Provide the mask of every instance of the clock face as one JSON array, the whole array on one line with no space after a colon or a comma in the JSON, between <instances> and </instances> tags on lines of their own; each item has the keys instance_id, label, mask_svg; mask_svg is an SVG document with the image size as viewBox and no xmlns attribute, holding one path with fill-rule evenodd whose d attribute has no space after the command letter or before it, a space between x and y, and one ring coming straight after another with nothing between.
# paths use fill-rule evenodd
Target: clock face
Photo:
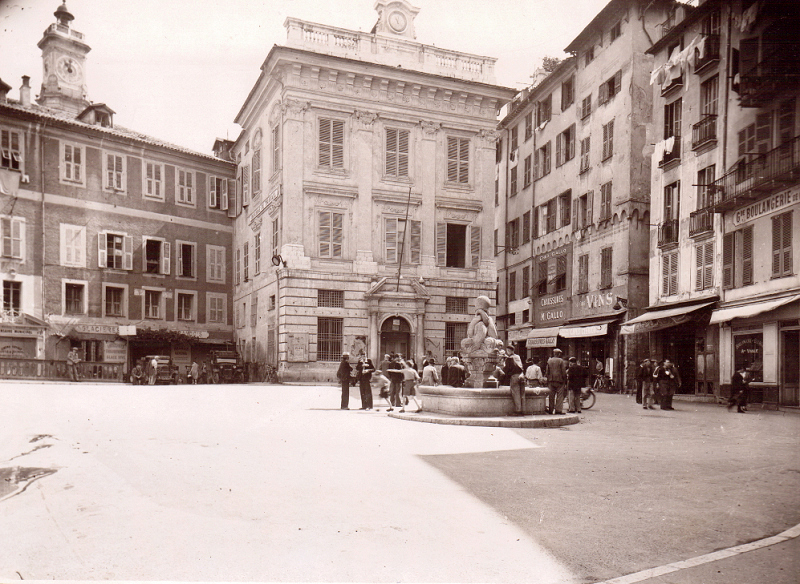
<instances>
[{"instance_id":1,"label":"clock face","mask_svg":"<svg viewBox=\"0 0 800 584\"><path fill-rule=\"evenodd\" d=\"M394 11L390 14L388 18L388 23L391 29L396 32L402 32L406 29L407 21L406 16L401 12Z\"/></svg>"},{"instance_id":2,"label":"clock face","mask_svg":"<svg viewBox=\"0 0 800 584\"><path fill-rule=\"evenodd\" d=\"M73 83L80 81L81 77L81 66L75 59L67 56L61 56L56 63L56 72L60 79L66 82Z\"/></svg>"}]
</instances>

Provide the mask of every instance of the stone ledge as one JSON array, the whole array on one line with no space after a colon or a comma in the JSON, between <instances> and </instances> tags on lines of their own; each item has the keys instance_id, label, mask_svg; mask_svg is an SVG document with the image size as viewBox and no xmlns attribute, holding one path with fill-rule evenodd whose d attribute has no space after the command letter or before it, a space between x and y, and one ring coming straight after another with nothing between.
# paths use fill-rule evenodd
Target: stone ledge
<instances>
[{"instance_id":1,"label":"stone ledge","mask_svg":"<svg viewBox=\"0 0 800 584\"><path fill-rule=\"evenodd\" d=\"M424 412L419 413L413 412L390 412L387 416L403 420L449 425L519 428L555 428L579 423L580 419L578 414L552 415L540 415L513 417L478 417L472 416L464 417Z\"/></svg>"}]
</instances>

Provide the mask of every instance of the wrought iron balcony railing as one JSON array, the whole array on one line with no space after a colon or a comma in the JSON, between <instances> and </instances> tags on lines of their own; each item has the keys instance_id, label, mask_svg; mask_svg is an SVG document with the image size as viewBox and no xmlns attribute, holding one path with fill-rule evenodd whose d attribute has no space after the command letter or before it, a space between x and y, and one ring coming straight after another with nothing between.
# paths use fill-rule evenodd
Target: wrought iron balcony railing
<instances>
[{"instance_id":1,"label":"wrought iron balcony railing","mask_svg":"<svg viewBox=\"0 0 800 584\"><path fill-rule=\"evenodd\" d=\"M757 201L799 182L800 182L800 135L764 154L750 155L750 160L743 159L733 170L714 182L711 195L713 202L712 206L715 212L722 212L750 202Z\"/></svg>"},{"instance_id":2,"label":"wrought iron balcony railing","mask_svg":"<svg viewBox=\"0 0 800 584\"><path fill-rule=\"evenodd\" d=\"M785 50L777 51L768 56L749 71L742 73L739 88L740 99L742 107L759 107L766 104L787 88L796 87L800 81L800 60L798 59L796 47L788 46Z\"/></svg>"},{"instance_id":3,"label":"wrought iron balcony railing","mask_svg":"<svg viewBox=\"0 0 800 584\"><path fill-rule=\"evenodd\" d=\"M679 223L677 219L671 219L663 222L658 228L658 246L660 247L667 246L671 244L676 244L678 240Z\"/></svg>"},{"instance_id":4,"label":"wrought iron balcony railing","mask_svg":"<svg viewBox=\"0 0 800 584\"><path fill-rule=\"evenodd\" d=\"M717 114L707 114L702 120L692 126L692 150L696 149L703 145L717 139Z\"/></svg>"},{"instance_id":5,"label":"wrought iron balcony railing","mask_svg":"<svg viewBox=\"0 0 800 584\"><path fill-rule=\"evenodd\" d=\"M692 237L713 231L713 211L707 207L690 213L689 236Z\"/></svg>"},{"instance_id":6,"label":"wrought iron balcony railing","mask_svg":"<svg viewBox=\"0 0 800 584\"><path fill-rule=\"evenodd\" d=\"M696 59L694 68L694 72L697 74L701 73L705 68L713 63L717 63L720 58L720 39L718 34L708 34L705 38L703 56Z\"/></svg>"},{"instance_id":7,"label":"wrought iron balcony railing","mask_svg":"<svg viewBox=\"0 0 800 584\"><path fill-rule=\"evenodd\" d=\"M672 149L669 153L665 152L659 164L660 167L663 167L669 163L675 160L680 160L681 154L681 136L679 135L674 136L674 141Z\"/></svg>"}]
</instances>

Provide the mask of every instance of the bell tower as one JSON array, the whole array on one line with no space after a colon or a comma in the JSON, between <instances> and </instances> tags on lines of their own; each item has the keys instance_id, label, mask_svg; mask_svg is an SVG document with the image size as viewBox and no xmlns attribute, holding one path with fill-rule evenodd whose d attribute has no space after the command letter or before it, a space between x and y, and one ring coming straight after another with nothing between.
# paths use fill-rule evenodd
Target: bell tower
<instances>
[{"instance_id":1,"label":"bell tower","mask_svg":"<svg viewBox=\"0 0 800 584\"><path fill-rule=\"evenodd\" d=\"M44 31L43 36L38 45L42 52L43 68L43 82L37 102L43 106L69 112L77 115L90 104L87 95L85 72L86 56L91 49L84 41L84 34L71 29L70 24L74 17L69 11L64 0L54 13L57 22L52 24Z\"/></svg>"}]
</instances>

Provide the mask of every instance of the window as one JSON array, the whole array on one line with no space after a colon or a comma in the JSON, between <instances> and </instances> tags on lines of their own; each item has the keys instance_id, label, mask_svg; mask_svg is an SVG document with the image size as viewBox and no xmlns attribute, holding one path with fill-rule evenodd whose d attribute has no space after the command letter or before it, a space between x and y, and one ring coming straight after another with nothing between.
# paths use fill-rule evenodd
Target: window
<instances>
[{"instance_id":1,"label":"window","mask_svg":"<svg viewBox=\"0 0 800 584\"><path fill-rule=\"evenodd\" d=\"M530 242L531 218L531 211L527 211L523 214L522 231L522 244Z\"/></svg>"},{"instance_id":2,"label":"window","mask_svg":"<svg viewBox=\"0 0 800 584\"><path fill-rule=\"evenodd\" d=\"M108 285L104 285L104 316L109 317L125 317L125 289L126 288Z\"/></svg>"},{"instance_id":3,"label":"window","mask_svg":"<svg viewBox=\"0 0 800 584\"><path fill-rule=\"evenodd\" d=\"M275 310L276 308L276 296L274 295L270 295L269 300L269 310Z\"/></svg>"},{"instance_id":4,"label":"window","mask_svg":"<svg viewBox=\"0 0 800 584\"><path fill-rule=\"evenodd\" d=\"M317 307L344 308L344 294L343 290L338 290L318 289Z\"/></svg>"},{"instance_id":5,"label":"window","mask_svg":"<svg viewBox=\"0 0 800 584\"><path fill-rule=\"evenodd\" d=\"M561 227L569 225L571 220L571 190L567 190L558 197L558 205L560 212L560 225Z\"/></svg>"},{"instance_id":6,"label":"window","mask_svg":"<svg viewBox=\"0 0 800 584\"><path fill-rule=\"evenodd\" d=\"M576 215L575 219L576 219L573 229L575 230L587 228L593 221L592 211L593 203L593 191L589 191L581 196L578 200L573 211Z\"/></svg>"},{"instance_id":7,"label":"window","mask_svg":"<svg viewBox=\"0 0 800 584\"><path fill-rule=\"evenodd\" d=\"M499 243L498 245L499 239L498 231L496 228L494 231L494 254L496 257L499 253Z\"/></svg>"},{"instance_id":8,"label":"window","mask_svg":"<svg viewBox=\"0 0 800 584\"><path fill-rule=\"evenodd\" d=\"M575 84L574 76L572 76L561 84L561 110L564 111L574 103L575 94L574 90Z\"/></svg>"},{"instance_id":9,"label":"window","mask_svg":"<svg viewBox=\"0 0 800 584\"><path fill-rule=\"evenodd\" d=\"M600 286L603 289L612 287L613 283L612 270L612 247L607 247L602 249L601 250L601 263Z\"/></svg>"},{"instance_id":10,"label":"window","mask_svg":"<svg viewBox=\"0 0 800 584\"><path fill-rule=\"evenodd\" d=\"M144 317L147 319L162 319L162 314L161 304L162 298L162 291L160 290L144 289Z\"/></svg>"},{"instance_id":11,"label":"window","mask_svg":"<svg viewBox=\"0 0 800 584\"><path fill-rule=\"evenodd\" d=\"M518 167L516 166L510 169L510 196L514 196L517 194L518 190L517 171Z\"/></svg>"},{"instance_id":12,"label":"window","mask_svg":"<svg viewBox=\"0 0 800 584\"><path fill-rule=\"evenodd\" d=\"M556 258L556 274L554 288L554 292L560 292L566 290L567 259L565 255L561 255Z\"/></svg>"},{"instance_id":13,"label":"window","mask_svg":"<svg viewBox=\"0 0 800 584\"><path fill-rule=\"evenodd\" d=\"M444 267L460 268L471 267L475 268L479 267L481 256L481 228L476 225L469 226L456 223L443 223L436 224L436 243L437 265Z\"/></svg>"},{"instance_id":14,"label":"window","mask_svg":"<svg viewBox=\"0 0 800 584\"><path fill-rule=\"evenodd\" d=\"M518 149L518 126L514 126L516 127L511 128L510 133L510 153L511 153Z\"/></svg>"},{"instance_id":15,"label":"window","mask_svg":"<svg viewBox=\"0 0 800 584\"><path fill-rule=\"evenodd\" d=\"M557 199L553 198L547 202L546 207L546 232L549 233L556 230L558 227L557 218L558 220L557 211Z\"/></svg>"},{"instance_id":16,"label":"window","mask_svg":"<svg viewBox=\"0 0 800 584\"><path fill-rule=\"evenodd\" d=\"M541 221L540 212L540 207L536 205L533 209L532 232L532 239L536 240L535 239L539 237L541 228L540 221Z\"/></svg>"},{"instance_id":17,"label":"window","mask_svg":"<svg viewBox=\"0 0 800 584\"><path fill-rule=\"evenodd\" d=\"M339 361L342 353L342 346L343 318L318 317L317 322L317 361Z\"/></svg>"},{"instance_id":18,"label":"window","mask_svg":"<svg viewBox=\"0 0 800 584\"><path fill-rule=\"evenodd\" d=\"M557 136L556 143L556 167L560 166L573 158L575 154L575 124L573 124Z\"/></svg>"},{"instance_id":19,"label":"window","mask_svg":"<svg viewBox=\"0 0 800 584\"><path fill-rule=\"evenodd\" d=\"M672 142L671 149L665 146L664 153L664 157L661 162L663 163L680 158L681 116L682 118L682 101L680 98L669 104L665 105L664 124L664 139Z\"/></svg>"},{"instance_id":20,"label":"window","mask_svg":"<svg viewBox=\"0 0 800 584\"><path fill-rule=\"evenodd\" d=\"M3 285L3 309L4 313L12 315L19 315L21 311L21 282L4 280Z\"/></svg>"},{"instance_id":21,"label":"window","mask_svg":"<svg viewBox=\"0 0 800 584\"><path fill-rule=\"evenodd\" d=\"M611 219L612 211L612 182L610 181L601 185L601 204L599 221L605 221Z\"/></svg>"},{"instance_id":22,"label":"window","mask_svg":"<svg viewBox=\"0 0 800 584\"><path fill-rule=\"evenodd\" d=\"M723 255L722 264L724 289L736 288L753 284L753 225L748 226L726 234L723 238Z\"/></svg>"},{"instance_id":23,"label":"window","mask_svg":"<svg viewBox=\"0 0 800 584\"><path fill-rule=\"evenodd\" d=\"M249 246L248 242L245 242L242 249L243 249L242 259L243 261L243 278L245 282L249 281Z\"/></svg>"},{"instance_id":24,"label":"window","mask_svg":"<svg viewBox=\"0 0 800 584\"><path fill-rule=\"evenodd\" d=\"M133 238L124 234L102 232L98 234L98 266L102 268L107 268L125 270L133 270Z\"/></svg>"},{"instance_id":25,"label":"window","mask_svg":"<svg viewBox=\"0 0 800 584\"><path fill-rule=\"evenodd\" d=\"M104 176L103 185L106 190L119 191L125 191L125 157L109 153L105 153L103 159L103 168Z\"/></svg>"},{"instance_id":26,"label":"window","mask_svg":"<svg viewBox=\"0 0 800 584\"><path fill-rule=\"evenodd\" d=\"M153 274L162 274L166 275L170 273L170 243L161 240L144 238L144 273Z\"/></svg>"},{"instance_id":27,"label":"window","mask_svg":"<svg viewBox=\"0 0 800 584\"><path fill-rule=\"evenodd\" d=\"M714 200L712 187L715 179L715 165L711 165L698 171L697 180L697 208L698 210L707 208L713 204Z\"/></svg>"},{"instance_id":28,"label":"window","mask_svg":"<svg viewBox=\"0 0 800 584\"><path fill-rule=\"evenodd\" d=\"M447 139L447 181L464 184L468 184L469 180L469 149L470 143L469 139L449 136Z\"/></svg>"},{"instance_id":29,"label":"window","mask_svg":"<svg viewBox=\"0 0 800 584\"><path fill-rule=\"evenodd\" d=\"M272 220L272 239L273 255L278 255L280 252L280 229L279 216Z\"/></svg>"},{"instance_id":30,"label":"window","mask_svg":"<svg viewBox=\"0 0 800 584\"><path fill-rule=\"evenodd\" d=\"M409 176L409 131L389 128L386 128L386 149L385 172L387 176L399 178Z\"/></svg>"},{"instance_id":31,"label":"window","mask_svg":"<svg viewBox=\"0 0 800 584\"><path fill-rule=\"evenodd\" d=\"M60 247L61 261L61 266L86 267L86 228L83 226L77 226L65 224L60 224L60 237L61 243Z\"/></svg>"},{"instance_id":32,"label":"window","mask_svg":"<svg viewBox=\"0 0 800 584\"><path fill-rule=\"evenodd\" d=\"M524 160L524 168L523 177L524 189L531 185L532 179L532 155L527 155Z\"/></svg>"},{"instance_id":33,"label":"window","mask_svg":"<svg viewBox=\"0 0 800 584\"><path fill-rule=\"evenodd\" d=\"M508 286L507 291L508 301L511 302L515 301L517 299L516 280L516 271L510 271L508 275Z\"/></svg>"},{"instance_id":34,"label":"window","mask_svg":"<svg viewBox=\"0 0 800 584\"><path fill-rule=\"evenodd\" d=\"M537 103L537 126L540 126L546 122L550 121L552 117L552 94L549 94L545 99L541 100Z\"/></svg>"},{"instance_id":35,"label":"window","mask_svg":"<svg viewBox=\"0 0 800 584\"><path fill-rule=\"evenodd\" d=\"M700 111L703 116L716 116L718 111L718 104L719 82L718 76L714 76L701 84L700 93Z\"/></svg>"},{"instance_id":36,"label":"window","mask_svg":"<svg viewBox=\"0 0 800 584\"><path fill-rule=\"evenodd\" d=\"M616 22L610 30L610 42L614 42L618 38L621 36L621 21Z\"/></svg>"},{"instance_id":37,"label":"window","mask_svg":"<svg viewBox=\"0 0 800 584\"><path fill-rule=\"evenodd\" d=\"M578 288L577 292L580 294L588 292L589 288L588 284L589 262L589 254L584 254L579 256L578 261Z\"/></svg>"},{"instance_id":38,"label":"window","mask_svg":"<svg viewBox=\"0 0 800 584\"><path fill-rule=\"evenodd\" d=\"M207 317L207 322L212 323L224 323L227 321L226 310L226 303L227 299L225 294L211 293L206 293Z\"/></svg>"},{"instance_id":39,"label":"window","mask_svg":"<svg viewBox=\"0 0 800 584\"><path fill-rule=\"evenodd\" d=\"M524 298L528 297L530 294L530 266L523 266L521 273L521 286L522 292L521 297Z\"/></svg>"},{"instance_id":40,"label":"window","mask_svg":"<svg viewBox=\"0 0 800 584\"><path fill-rule=\"evenodd\" d=\"M17 131L2 129L0 132L0 168L4 168L10 170L21 170L22 154L21 143L22 145L21 133Z\"/></svg>"},{"instance_id":41,"label":"window","mask_svg":"<svg viewBox=\"0 0 800 584\"><path fill-rule=\"evenodd\" d=\"M679 219L680 191L680 181L677 181L664 187L664 209L663 214L665 222Z\"/></svg>"},{"instance_id":42,"label":"window","mask_svg":"<svg viewBox=\"0 0 800 584\"><path fill-rule=\"evenodd\" d=\"M250 325L253 329L258 325L258 296L254 292L251 298L250 319Z\"/></svg>"},{"instance_id":43,"label":"window","mask_svg":"<svg viewBox=\"0 0 800 584\"><path fill-rule=\"evenodd\" d=\"M194 321L194 293L182 293L177 293L176 308L177 320L182 321Z\"/></svg>"},{"instance_id":44,"label":"window","mask_svg":"<svg viewBox=\"0 0 800 584\"><path fill-rule=\"evenodd\" d=\"M0 218L0 229L2 237L2 256L6 258L24 259L23 255L25 247L25 222L23 218L7 217Z\"/></svg>"},{"instance_id":45,"label":"window","mask_svg":"<svg viewBox=\"0 0 800 584\"><path fill-rule=\"evenodd\" d=\"M210 176L208 185L208 206L213 209L228 210L228 191L227 187L228 181L222 177Z\"/></svg>"},{"instance_id":46,"label":"window","mask_svg":"<svg viewBox=\"0 0 800 584\"><path fill-rule=\"evenodd\" d=\"M792 275L792 210L773 217L772 218L772 268L771 272L773 278L778 278Z\"/></svg>"},{"instance_id":47,"label":"window","mask_svg":"<svg viewBox=\"0 0 800 584\"><path fill-rule=\"evenodd\" d=\"M533 112L531 111L526 114L524 118L525 132L525 141L531 139L533 132Z\"/></svg>"},{"instance_id":48,"label":"window","mask_svg":"<svg viewBox=\"0 0 800 584\"><path fill-rule=\"evenodd\" d=\"M503 160L503 142L502 138L498 138L496 142L496 163L498 164L502 162Z\"/></svg>"},{"instance_id":49,"label":"window","mask_svg":"<svg viewBox=\"0 0 800 584\"><path fill-rule=\"evenodd\" d=\"M180 242L176 242L178 256L177 261L177 266L178 276L183 277L192 278L196 277L196 243Z\"/></svg>"},{"instance_id":50,"label":"window","mask_svg":"<svg viewBox=\"0 0 800 584\"><path fill-rule=\"evenodd\" d=\"M506 235L506 247L508 250L517 248L519 245L519 218L513 220L508 222L507 226Z\"/></svg>"},{"instance_id":51,"label":"window","mask_svg":"<svg viewBox=\"0 0 800 584\"><path fill-rule=\"evenodd\" d=\"M237 248L235 252L235 284L238 285L241 283L241 249Z\"/></svg>"},{"instance_id":52,"label":"window","mask_svg":"<svg viewBox=\"0 0 800 584\"><path fill-rule=\"evenodd\" d=\"M581 145L580 172L581 174L589 170L590 166L590 137L587 137L581 140Z\"/></svg>"},{"instance_id":53,"label":"window","mask_svg":"<svg viewBox=\"0 0 800 584\"><path fill-rule=\"evenodd\" d=\"M145 174L144 195L147 197L160 200L164 200L164 186L163 182L164 172L163 165L145 161Z\"/></svg>"},{"instance_id":54,"label":"window","mask_svg":"<svg viewBox=\"0 0 800 584\"><path fill-rule=\"evenodd\" d=\"M547 280L548 276L548 261L542 261L538 263L537 277L537 281L536 285L537 289L537 294L540 296L546 295L548 292Z\"/></svg>"},{"instance_id":55,"label":"window","mask_svg":"<svg viewBox=\"0 0 800 584\"><path fill-rule=\"evenodd\" d=\"M535 179L537 180L550 173L551 166L550 162L551 148L551 143L549 140L545 145L541 147L535 152L534 165L534 169Z\"/></svg>"},{"instance_id":56,"label":"window","mask_svg":"<svg viewBox=\"0 0 800 584\"><path fill-rule=\"evenodd\" d=\"M677 294L678 272L678 251L662 254L662 296L669 296Z\"/></svg>"},{"instance_id":57,"label":"window","mask_svg":"<svg viewBox=\"0 0 800 584\"><path fill-rule=\"evenodd\" d=\"M194 204L194 173L192 172L181 169L177 169L178 184L177 187L177 202L190 205Z\"/></svg>"},{"instance_id":58,"label":"window","mask_svg":"<svg viewBox=\"0 0 800 584\"><path fill-rule=\"evenodd\" d=\"M451 355L461 350L461 342L467 335L467 323L445 323L445 355Z\"/></svg>"},{"instance_id":59,"label":"window","mask_svg":"<svg viewBox=\"0 0 800 584\"><path fill-rule=\"evenodd\" d=\"M695 284L695 289L699 291L712 288L713 284L713 273L714 259L713 254L714 250L713 239L695 246L696 265Z\"/></svg>"},{"instance_id":60,"label":"window","mask_svg":"<svg viewBox=\"0 0 800 584\"><path fill-rule=\"evenodd\" d=\"M616 94L620 92L621 88L621 71L618 71L617 73L602 84L599 89L599 97L598 95L599 104L602 105L613 99Z\"/></svg>"},{"instance_id":61,"label":"window","mask_svg":"<svg viewBox=\"0 0 800 584\"><path fill-rule=\"evenodd\" d=\"M69 314L76 315L84 313L84 302L83 297L85 288L83 284L71 283L65 283L64 288L65 314Z\"/></svg>"},{"instance_id":62,"label":"window","mask_svg":"<svg viewBox=\"0 0 800 584\"><path fill-rule=\"evenodd\" d=\"M340 120L320 118L319 121L319 145L318 162L319 166L329 169L344 169L344 121Z\"/></svg>"},{"instance_id":63,"label":"window","mask_svg":"<svg viewBox=\"0 0 800 584\"><path fill-rule=\"evenodd\" d=\"M612 119L609 123L602 126L603 132L603 139L602 156L601 160L604 161L613 156L613 143L614 121Z\"/></svg>"},{"instance_id":64,"label":"window","mask_svg":"<svg viewBox=\"0 0 800 584\"><path fill-rule=\"evenodd\" d=\"M272 172L274 173L278 171L281 167L280 144L280 126L276 125L272 130Z\"/></svg>"},{"instance_id":65,"label":"window","mask_svg":"<svg viewBox=\"0 0 800 584\"><path fill-rule=\"evenodd\" d=\"M385 218L385 261L389 264L398 263L401 252L403 263L419 264L421 260L421 222L417 220L408 220L397 218ZM408 223L409 230L405 231Z\"/></svg>"},{"instance_id":66,"label":"window","mask_svg":"<svg viewBox=\"0 0 800 584\"><path fill-rule=\"evenodd\" d=\"M254 244L253 248L254 262L254 275L260 274L261 270L261 233L254 235Z\"/></svg>"},{"instance_id":67,"label":"window","mask_svg":"<svg viewBox=\"0 0 800 584\"><path fill-rule=\"evenodd\" d=\"M592 107L592 98L591 94L585 97L582 102L580 113L581 120L585 120L591 115Z\"/></svg>"},{"instance_id":68,"label":"window","mask_svg":"<svg viewBox=\"0 0 800 584\"><path fill-rule=\"evenodd\" d=\"M339 258L343 257L343 228L344 214L330 211L318 211L319 229L318 227L319 251L319 257L326 258Z\"/></svg>"},{"instance_id":69,"label":"window","mask_svg":"<svg viewBox=\"0 0 800 584\"><path fill-rule=\"evenodd\" d=\"M70 182L84 184L85 179L83 170L84 166L84 162L83 146L69 143L61 143L61 179Z\"/></svg>"},{"instance_id":70,"label":"window","mask_svg":"<svg viewBox=\"0 0 800 584\"><path fill-rule=\"evenodd\" d=\"M226 247L218 246L206 245L206 281L210 283L225 283L226 275L226 262L225 255Z\"/></svg>"},{"instance_id":71,"label":"window","mask_svg":"<svg viewBox=\"0 0 800 584\"><path fill-rule=\"evenodd\" d=\"M594 59L594 46L593 46L588 49L587 50L584 55L584 66L588 66Z\"/></svg>"},{"instance_id":72,"label":"window","mask_svg":"<svg viewBox=\"0 0 800 584\"><path fill-rule=\"evenodd\" d=\"M499 179L495 179L495 206L499 206Z\"/></svg>"},{"instance_id":73,"label":"window","mask_svg":"<svg viewBox=\"0 0 800 584\"><path fill-rule=\"evenodd\" d=\"M254 150L252 161L252 177L251 175L252 193L253 199L256 199L260 195L261 189L261 148Z\"/></svg>"}]
</instances>

